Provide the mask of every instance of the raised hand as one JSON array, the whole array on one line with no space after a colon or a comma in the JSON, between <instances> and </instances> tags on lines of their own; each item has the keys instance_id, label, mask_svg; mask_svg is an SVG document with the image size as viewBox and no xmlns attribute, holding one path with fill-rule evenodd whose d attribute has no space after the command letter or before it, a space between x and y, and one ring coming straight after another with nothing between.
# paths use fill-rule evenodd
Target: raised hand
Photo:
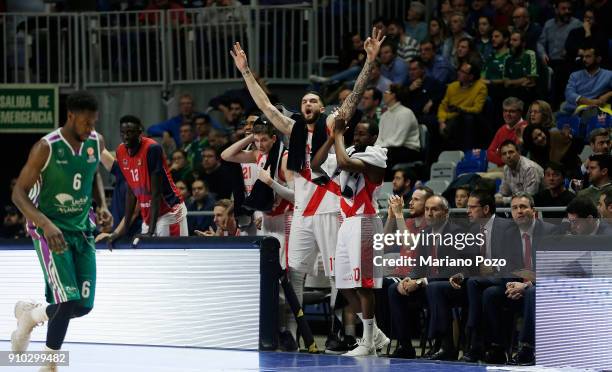
<instances>
[{"instance_id":1,"label":"raised hand","mask_svg":"<svg viewBox=\"0 0 612 372\"><path fill-rule=\"evenodd\" d=\"M374 27L372 31L371 37L368 37L364 43L364 50L366 51L368 60L370 61L374 61L379 52L381 44L382 44L385 38L381 30Z\"/></svg>"},{"instance_id":2,"label":"raised hand","mask_svg":"<svg viewBox=\"0 0 612 372\"><path fill-rule=\"evenodd\" d=\"M347 126L348 122L343 118L337 115L334 121L333 130L334 136L339 135L344 135L344 134L348 128Z\"/></svg>"},{"instance_id":3,"label":"raised hand","mask_svg":"<svg viewBox=\"0 0 612 372\"><path fill-rule=\"evenodd\" d=\"M244 74L249 68L246 54L242 48L241 47L239 42L236 42L233 47L233 51L229 51L234 60L234 62L239 71Z\"/></svg>"}]
</instances>

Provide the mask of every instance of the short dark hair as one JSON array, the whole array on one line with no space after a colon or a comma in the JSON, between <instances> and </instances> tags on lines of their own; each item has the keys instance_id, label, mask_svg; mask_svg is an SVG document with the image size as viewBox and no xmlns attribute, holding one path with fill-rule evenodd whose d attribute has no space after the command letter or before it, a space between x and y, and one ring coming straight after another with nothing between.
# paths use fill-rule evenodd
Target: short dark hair
<instances>
[{"instance_id":1,"label":"short dark hair","mask_svg":"<svg viewBox=\"0 0 612 372\"><path fill-rule=\"evenodd\" d=\"M218 150L211 146L207 147L202 150L202 155L207 151L212 151L217 159L219 159L220 158Z\"/></svg>"},{"instance_id":2,"label":"short dark hair","mask_svg":"<svg viewBox=\"0 0 612 372\"><path fill-rule=\"evenodd\" d=\"M510 37L510 33L508 29L506 28L496 27L492 32L492 33L496 31L502 34L502 37L505 39L509 39Z\"/></svg>"},{"instance_id":3,"label":"short dark hair","mask_svg":"<svg viewBox=\"0 0 612 372\"><path fill-rule=\"evenodd\" d=\"M387 22L385 18L381 16L380 16L373 19L371 24L374 25L377 23L381 22L386 25L387 23Z\"/></svg>"},{"instance_id":4,"label":"short dark hair","mask_svg":"<svg viewBox=\"0 0 612 372\"><path fill-rule=\"evenodd\" d=\"M384 41L381 46L380 49L381 49L384 47L390 47L392 51L392 52L395 56L397 53L397 46L393 43L389 41Z\"/></svg>"},{"instance_id":5,"label":"short dark hair","mask_svg":"<svg viewBox=\"0 0 612 372\"><path fill-rule=\"evenodd\" d=\"M251 109L247 111L245 116L247 117L250 116L255 116L259 117L263 115L262 111L257 108L251 108Z\"/></svg>"},{"instance_id":6,"label":"short dark hair","mask_svg":"<svg viewBox=\"0 0 612 372\"><path fill-rule=\"evenodd\" d=\"M593 130L592 130L589 135L589 142L591 143L595 143L596 137L604 136L608 138L610 137L610 135L607 129L603 128L598 128Z\"/></svg>"},{"instance_id":7,"label":"short dark hair","mask_svg":"<svg viewBox=\"0 0 612 372\"><path fill-rule=\"evenodd\" d=\"M563 176L561 177L565 177L566 173L565 171L565 167L560 163L552 161L551 161L546 165L545 170L550 168L552 170L557 173L559 173Z\"/></svg>"},{"instance_id":8,"label":"short dark hair","mask_svg":"<svg viewBox=\"0 0 612 372\"><path fill-rule=\"evenodd\" d=\"M600 169L607 169L608 171L608 177L612 176L612 156L608 154L595 154L597 155L593 155L589 156L589 161L593 161L597 162Z\"/></svg>"},{"instance_id":9,"label":"short dark hair","mask_svg":"<svg viewBox=\"0 0 612 372\"><path fill-rule=\"evenodd\" d=\"M77 91L68 96L66 104L67 110L71 112L78 112L85 111L98 112L98 104L96 99L94 95L86 91Z\"/></svg>"},{"instance_id":10,"label":"short dark hair","mask_svg":"<svg viewBox=\"0 0 612 372\"><path fill-rule=\"evenodd\" d=\"M229 105L233 104L237 104L241 106L240 107L244 108L244 105L241 99L236 97L232 97L229 101Z\"/></svg>"},{"instance_id":11,"label":"short dark hair","mask_svg":"<svg viewBox=\"0 0 612 372\"><path fill-rule=\"evenodd\" d=\"M501 151L501 147L502 148L509 145L515 146L514 147L517 152L519 151L518 145L513 140L509 139L504 141L503 141L499 148L500 148Z\"/></svg>"},{"instance_id":12,"label":"short dark hair","mask_svg":"<svg viewBox=\"0 0 612 372\"><path fill-rule=\"evenodd\" d=\"M590 198L582 196L573 199L567 206L566 213L576 214L580 218L586 218L591 216L598 219L599 215L597 208Z\"/></svg>"},{"instance_id":13,"label":"short dark hair","mask_svg":"<svg viewBox=\"0 0 612 372\"><path fill-rule=\"evenodd\" d=\"M312 94L317 96L318 97L320 101L322 106L325 106L325 102L323 96L318 92L313 90L309 90L304 94L302 95L302 99L305 95L310 94ZM301 99L300 97L300 101L301 103Z\"/></svg>"},{"instance_id":14,"label":"short dark hair","mask_svg":"<svg viewBox=\"0 0 612 372\"><path fill-rule=\"evenodd\" d=\"M386 25L387 26L394 25L401 29L402 30L404 30L404 23L400 20L397 18L391 18Z\"/></svg>"},{"instance_id":15,"label":"short dark hair","mask_svg":"<svg viewBox=\"0 0 612 372\"><path fill-rule=\"evenodd\" d=\"M493 194L490 193L483 190L474 190L474 191L470 193L470 197L472 197L477 198L481 207L488 206L489 206L490 213L493 214L496 212L496 207L495 200Z\"/></svg>"},{"instance_id":16,"label":"short dark hair","mask_svg":"<svg viewBox=\"0 0 612 372\"><path fill-rule=\"evenodd\" d=\"M471 193L471 189L469 185L461 185L456 188L456 191L461 190L462 190L466 191L469 196Z\"/></svg>"},{"instance_id":17,"label":"short dark hair","mask_svg":"<svg viewBox=\"0 0 612 372\"><path fill-rule=\"evenodd\" d=\"M424 70L426 69L425 63L424 62L420 56L417 56L413 58L409 61L409 64L416 63L417 63L418 67Z\"/></svg>"},{"instance_id":18,"label":"short dark hair","mask_svg":"<svg viewBox=\"0 0 612 372\"><path fill-rule=\"evenodd\" d=\"M394 171L396 172L401 172L404 179L405 181L406 179L410 180L412 185L414 185L415 181L417 180L417 176L414 173L410 168L399 168Z\"/></svg>"},{"instance_id":19,"label":"short dark hair","mask_svg":"<svg viewBox=\"0 0 612 372\"><path fill-rule=\"evenodd\" d=\"M428 38L422 41L421 41L419 45L422 46L428 44L432 45L432 47L434 51L436 50L436 46L434 42L430 39Z\"/></svg>"},{"instance_id":20,"label":"short dark hair","mask_svg":"<svg viewBox=\"0 0 612 372\"><path fill-rule=\"evenodd\" d=\"M252 130L253 134L263 134L267 135L271 137L276 135L277 136L278 136L274 126L273 126L265 116L259 116L257 120L254 122Z\"/></svg>"},{"instance_id":21,"label":"short dark hair","mask_svg":"<svg viewBox=\"0 0 612 372\"><path fill-rule=\"evenodd\" d=\"M468 64L470 67L470 73L474 78L474 80L478 80L480 78L481 74L482 67L481 65L476 59L472 58L468 58L468 60L463 64Z\"/></svg>"},{"instance_id":22,"label":"short dark hair","mask_svg":"<svg viewBox=\"0 0 612 372\"><path fill-rule=\"evenodd\" d=\"M382 101L382 92L375 87L370 87L366 89L366 91L371 90L373 93L373 100L378 100L379 102Z\"/></svg>"},{"instance_id":23,"label":"short dark hair","mask_svg":"<svg viewBox=\"0 0 612 372\"><path fill-rule=\"evenodd\" d=\"M367 131L370 136L378 136L379 134L379 127L377 124L363 121L361 121L357 123L357 125L362 124L366 125L368 126Z\"/></svg>"},{"instance_id":24,"label":"short dark hair","mask_svg":"<svg viewBox=\"0 0 612 372\"><path fill-rule=\"evenodd\" d=\"M210 123L210 116L206 114L202 113L198 113L200 114L195 115L193 119L194 124L195 122L195 121L199 119L203 119L208 123Z\"/></svg>"},{"instance_id":25,"label":"short dark hair","mask_svg":"<svg viewBox=\"0 0 612 372\"><path fill-rule=\"evenodd\" d=\"M120 125L126 123L133 123L137 125L142 129L143 129L143 126L141 120L137 117L133 115L124 115L119 119L119 123Z\"/></svg>"}]
</instances>

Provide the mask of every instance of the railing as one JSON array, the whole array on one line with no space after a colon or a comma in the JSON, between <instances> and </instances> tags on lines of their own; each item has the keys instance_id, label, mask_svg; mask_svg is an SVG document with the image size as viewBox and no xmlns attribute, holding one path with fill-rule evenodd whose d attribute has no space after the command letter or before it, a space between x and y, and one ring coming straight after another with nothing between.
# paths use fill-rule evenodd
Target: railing
<instances>
[{"instance_id":1,"label":"railing","mask_svg":"<svg viewBox=\"0 0 612 372\"><path fill-rule=\"evenodd\" d=\"M308 75L314 72L320 60L336 55L342 46L342 40L349 31L358 31L364 39L371 33L371 20L379 15L402 17L405 13L408 2L393 0L314 0L300 5L282 6L262 6L212 7L163 11L97 12L56 14L14 13L0 14L0 83L37 84L57 84L61 87L72 88L107 86L155 85L165 87L176 84L234 81L241 79L229 54L233 43L238 40L247 52L252 68L271 83L307 83Z\"/></svg>"}]
</instances>

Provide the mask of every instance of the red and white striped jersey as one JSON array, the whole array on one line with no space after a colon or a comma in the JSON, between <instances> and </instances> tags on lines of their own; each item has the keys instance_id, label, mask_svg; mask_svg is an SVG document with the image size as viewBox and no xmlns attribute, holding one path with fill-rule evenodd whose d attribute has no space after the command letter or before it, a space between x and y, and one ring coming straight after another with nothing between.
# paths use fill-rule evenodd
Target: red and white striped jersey
<instances>
[{"instance_id":1,"label":"red and white striped jersey","mask_svg":"<svg viewBox=\"0 0 612 372\"><path fill-rule=\"evenodd\" d=\"M240 163L241 168L243 177L245 192L245 196L249 195L254 185L258 175L257 172L258 172L257 165L253 163Z\"/></svg>"},{"instance_id":2,"label":"red and white striped jersey","mask_svg":"<svg viewBox=\"0 0 612 372\"><path fill-rule=\"evenodd\" d=\"M303 170L294 176L295 190L295 211L305 216L310 216L319 214L330 213L339 211L339 199L340 189L337 181L332 180L323 186L317 185L311 181L320 176L313 173L311 169L311 153L313 132L309 129L306 148L306 164ZM331 175L335 172L337 164L335 154L329 153L326 161L321 168Z\"/></svg>"},{"instance_id":3,"label":"red and white striped jersey","mask_svg":"<svg viewBox=\"0 0 612 372\"><path fill-rule=\"evenodd\" d=\"M275 216L283 214L288 211L293 211L293 204L290 202L275 194L275 199L272 210L264 215L269 216ZM287 186L287 184L284 173L281 168L282 159L281 158L276 169L275 174L271 176L275 181L284 186ZM268 158L269 154L260 153L258 157L256 166L259 170L259 168L264 168ZM289 154L286 150L281 156L285 157Z\"/></svg>"},{"instance_id":4,"label":"red and white striped jersey","mask_svg":"<svg viewBox=\"0 0 612 372\"><path fill-rule=\"evenodd\" d=\"M338 178L342 193L340 203L341 211L344 218L359 216L366 216L377 215L378 211L377 200L383 182L375 183L370 180L362 173L355 173L342 170ZM382 168L386 168L386 149L376 146L368 146L364 152L354 153L354 147L350 147L347 151L351 158L356 158L366 163Z\"/></svg>"}]
</instances>

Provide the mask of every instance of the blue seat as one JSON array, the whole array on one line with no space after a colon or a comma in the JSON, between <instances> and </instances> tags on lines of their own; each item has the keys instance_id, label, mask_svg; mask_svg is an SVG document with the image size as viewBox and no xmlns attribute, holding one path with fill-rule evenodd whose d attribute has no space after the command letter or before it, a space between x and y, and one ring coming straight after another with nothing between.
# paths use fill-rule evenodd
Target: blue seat
<instances>
[{"instance_id":1,"label":"blue seat","mask_svg":"<svg viewBox=\"0 0 612 372\"><path fill-rule=\"evenodd\" d=\"M488 162L486 153L486 149L475 149L473 150L465 151L465 155L463 159L458 163L456 170L456 175L458 176L462 174L469 173L487 172Z\"/></svg>"}]
</instances>

